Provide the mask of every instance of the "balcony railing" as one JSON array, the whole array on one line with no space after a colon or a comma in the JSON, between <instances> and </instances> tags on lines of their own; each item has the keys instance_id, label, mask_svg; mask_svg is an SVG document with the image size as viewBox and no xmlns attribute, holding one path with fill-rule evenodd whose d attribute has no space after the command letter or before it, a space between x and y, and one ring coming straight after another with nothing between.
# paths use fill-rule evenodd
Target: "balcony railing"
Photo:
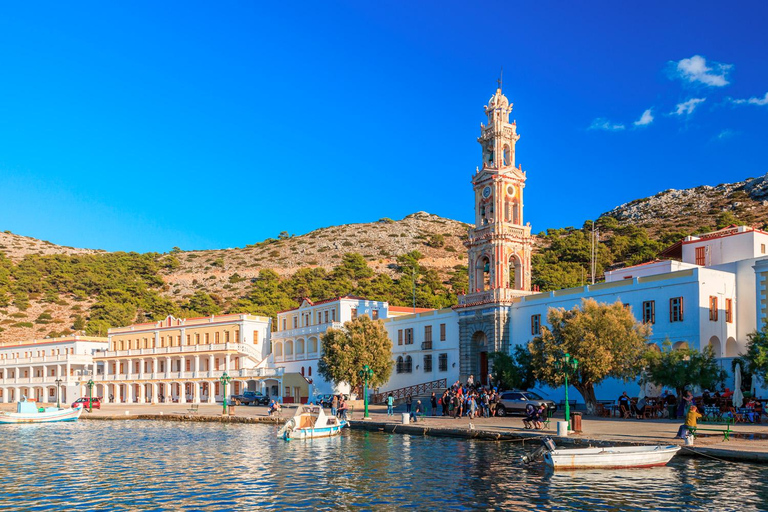
<instances>
[{"instance_id":1,"label":"balcony railing","mask_svg":"<svg viewBox=\"0 0 768 512\"><path fill-rule=\"evenodd\" d=\"M421 349L424 350L432 350L432 341L425 341L421 343Z\"/></svg>"},{"instance_id":2,"label":"balcony railing","mask_svg":"<svg viewBox=\"0 0 768 512\"><path fill-rule=\"evenodd\" d=\"M287 330L279 331L272 333L272 340L275 341L281 340L285 338L297 338L321 334L330 328L339 329L343 327L343 323L339 322L329 322L327 323L319 324Z\"/></svg>"},{"instance_id":3,"label":"balcony railing","mask_svg":"<svg viewBox=\"0 0 768 512\"><path fill-rule=\"evenodd\" d=\"M123 374L97 375L92 379L96 382L163 380L178 380L207 379L213 381L218 380L225 372L224 370L197 371L186 371L162 372L138 374L139 373ZM228 376L234 379L243 379L259 377L278 377L282 376L284 372L284 368L252 368L250 369L231 369L226 372Z\"/></svg>"}]
</instances>

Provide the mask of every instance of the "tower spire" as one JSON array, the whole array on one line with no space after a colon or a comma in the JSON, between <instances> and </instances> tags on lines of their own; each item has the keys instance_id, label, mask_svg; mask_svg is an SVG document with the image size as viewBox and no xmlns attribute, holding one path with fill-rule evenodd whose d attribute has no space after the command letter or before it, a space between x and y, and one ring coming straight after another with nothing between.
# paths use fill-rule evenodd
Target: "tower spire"
<instances>
[{"instance_id":1,"label":"tower spire","mask_svg":"<svg viewBox=\"0 0 768 512\"><path fill-rule=\"evenodd\" d=\"M500 70L500 74L498 80L497 78L498 88L500 91L502 88L503 69L503 65Z\"/></svg>"}]
</instances>

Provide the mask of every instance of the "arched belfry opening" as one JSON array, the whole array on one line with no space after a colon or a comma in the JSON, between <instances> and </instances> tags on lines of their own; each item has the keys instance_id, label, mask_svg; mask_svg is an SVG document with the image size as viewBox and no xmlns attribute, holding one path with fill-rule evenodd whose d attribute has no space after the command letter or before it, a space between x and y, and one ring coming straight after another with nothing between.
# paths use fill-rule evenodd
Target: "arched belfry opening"
<instances>
[{"instance_id":1,"label":"arched belfry opening","mask_svg":"<svg viewBox=\"0 0 768 512\"><path fill-rule=\"evenodd\" d=\"M523 262L519 255L514 254L509 258L508 265L509 287L515 290L525 290L524 275Z\"/></svg>"}]
</instances>

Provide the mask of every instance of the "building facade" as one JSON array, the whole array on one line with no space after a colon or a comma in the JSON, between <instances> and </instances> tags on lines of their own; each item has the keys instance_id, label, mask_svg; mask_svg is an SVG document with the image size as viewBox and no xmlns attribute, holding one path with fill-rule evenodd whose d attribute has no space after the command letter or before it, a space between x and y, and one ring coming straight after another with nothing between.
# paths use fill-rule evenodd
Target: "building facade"
<instances>
[{"instance_id":1,"label":"building facade","mask_svg":"<svg viewBox=\"0 0 768 512\"><path fill-rule=\"evenodd\" d=\"M108 347L108 338L72 336L59 338L31 340L0 345L0 402L7 403L19 401L22 397L44 403L56 403L58 397L62 404L71 403L81 397L88 395L87 382L97 371L94 356Z\"/></svg>"},{"instance_id":2,"label":"building facade","mask_svg":"<svg viewBox=\"0 0 768 512\"><path fill-rule=\"evenodd\" d=\"M269 318L243 314L232 314L210 317L181 319L170 316L161 321L110 329L108 349L94 357L100 368L94 379L98 393L108 403L213 403L224 398L224 387L220 379L225 373L232 379L226 391L227 396L248 389L279 395L282 388L282 369L268 366L271 322Z\"/></svg>"}]
</instances>

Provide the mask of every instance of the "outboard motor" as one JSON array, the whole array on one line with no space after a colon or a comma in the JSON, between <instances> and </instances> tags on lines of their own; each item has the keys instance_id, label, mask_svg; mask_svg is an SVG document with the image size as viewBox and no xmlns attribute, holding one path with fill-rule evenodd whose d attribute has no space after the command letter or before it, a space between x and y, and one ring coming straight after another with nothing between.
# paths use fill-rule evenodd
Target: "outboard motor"
<instances>
[{"instance_id":1,"label":"outboard motor","mask_svg":"<svg viewBox=\"0 0 768 512\"><path fill-rule=\"evenodd\" d=\"M554 451L556 447L554 443L550 437L546 437L541 439L542 445L530 453L522 456L522 462L526 465L541 459L544 453Z\"/></svg>"}]
</instances>

